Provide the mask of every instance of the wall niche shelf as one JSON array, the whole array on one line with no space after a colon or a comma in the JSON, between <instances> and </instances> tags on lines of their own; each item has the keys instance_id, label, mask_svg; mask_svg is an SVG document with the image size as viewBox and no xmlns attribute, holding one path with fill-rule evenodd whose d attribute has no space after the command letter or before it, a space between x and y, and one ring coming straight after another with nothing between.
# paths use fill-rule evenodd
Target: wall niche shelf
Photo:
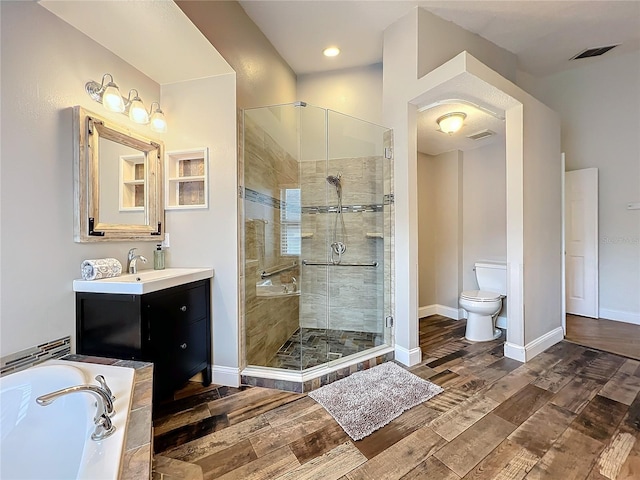
<instances>
[{"instance_id":1,"label":"wall niche shelf","mask_svg":"<svg viewBox=\"0 0 640 480\"><path fill-rule=\"evenodd\" d=\"M141 154L134 155L122 155L119 157L120 163L120 180L119 185L120 189L119 200L119 211L144 211L145 185L145 156Z\"/></svg>"},{"instance_id":2,"label":"wall niche shelf","mask_svg":"<svg viewBox=\"0 0 640 480\"><path fill-rule=\"evenodd\" d=\"M166 152L166 194L165 209L187 209L208 208L208 147L194 149Z\"/></svg>"}]
</instances>

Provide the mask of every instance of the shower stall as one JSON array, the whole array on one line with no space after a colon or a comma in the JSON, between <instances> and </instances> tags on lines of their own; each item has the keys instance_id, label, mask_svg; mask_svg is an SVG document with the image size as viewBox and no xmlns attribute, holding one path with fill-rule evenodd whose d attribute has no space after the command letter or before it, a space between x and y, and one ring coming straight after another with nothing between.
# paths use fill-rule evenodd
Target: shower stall
<instances>
[{"instance_id":1,"label":"shower stall","mask_svg":"<svg viewBox=\"0 0 640 480\"><path fill-rule=\"evenodd\" d=\"M299 390L308 389L312 380L322 376L324 382L348 374L346 370L360 369L392 357L392 241L393 237L392 148L392 130L330 110L299 102L290 104L247 109L242 112L240 135L240 162L241 298L241 313L243 321L243 382L269 387L277 378L279 388Z\"/></svg>"}]
</instances>

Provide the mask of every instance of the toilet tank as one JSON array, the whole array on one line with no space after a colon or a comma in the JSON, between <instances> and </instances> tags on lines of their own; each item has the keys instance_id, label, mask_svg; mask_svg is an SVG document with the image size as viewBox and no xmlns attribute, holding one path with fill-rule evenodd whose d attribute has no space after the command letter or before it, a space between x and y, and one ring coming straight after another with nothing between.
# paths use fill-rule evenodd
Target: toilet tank
<instances>
[{"instance_id":1,"label":"toilet tank","mask_svg":"<svg viewBox=\"0 0 640 480\"><path fill-rule=\"evenodd\" d=\"M506 279L506 262L483 261L475 263L475 274L477 281L480 290L488 291L506 295L507 280Z\"/></svg>"}]
</instances>

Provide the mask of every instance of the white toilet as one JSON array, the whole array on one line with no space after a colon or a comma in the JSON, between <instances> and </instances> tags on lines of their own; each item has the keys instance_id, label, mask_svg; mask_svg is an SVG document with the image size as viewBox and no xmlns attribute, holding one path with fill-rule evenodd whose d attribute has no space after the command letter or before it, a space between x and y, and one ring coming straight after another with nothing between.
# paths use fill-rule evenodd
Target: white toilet
<instances>
[{"instance_id":1,"label":"white toilet","mask_svg":"<svg viewBox=\"0 0 640 480\"><path fill-rule=\"evenodd\" d=\"M501 330L495 327L495 319L502 308L502 299L506 297L506 262L475 262L475 273L479 290L462 291L458 304L468 312L465 338L471 341L488 341L500 338Z\"/></svg>"}]
</instances>

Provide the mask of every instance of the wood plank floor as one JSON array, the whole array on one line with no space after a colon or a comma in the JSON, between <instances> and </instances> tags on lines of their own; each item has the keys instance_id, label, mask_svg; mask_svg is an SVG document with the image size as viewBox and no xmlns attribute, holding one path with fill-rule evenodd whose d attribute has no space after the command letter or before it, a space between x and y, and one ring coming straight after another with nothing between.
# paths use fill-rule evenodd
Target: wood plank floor
<instances>
[{"instance_id":1,"label":"wood plank floor","mask_svg":"<svg viewBox=\"0 0 640 480\"><path fill-rule=\"evenodd\" d=\"M194 479L319 479L323 480L388 479L458 480L462 479L554 479L616 480L640 479L640 362L562 341L525 365L502 356L502 340L476 344L463 339L465 323L435 316L420 320L420 333L423 361L409 371L442 386L445 392L409 410L363 440L353 442L326 411L305 395L258 388L203 387L192 383L170 401L158 406L154 426L154 480Z\"/></svg>"},{"instance_id":2,"label":"wood plank floor","mask_svg":"<svg viewBox=\"0 0 640 480\"><path fill-rule=\"evenodd\" d=\"M574 343L639 360L640 360L640 325L602 319L596 319L567 314L566 327L567 325L567 332L566 339Z\"/></svg>"}]
</instances>

